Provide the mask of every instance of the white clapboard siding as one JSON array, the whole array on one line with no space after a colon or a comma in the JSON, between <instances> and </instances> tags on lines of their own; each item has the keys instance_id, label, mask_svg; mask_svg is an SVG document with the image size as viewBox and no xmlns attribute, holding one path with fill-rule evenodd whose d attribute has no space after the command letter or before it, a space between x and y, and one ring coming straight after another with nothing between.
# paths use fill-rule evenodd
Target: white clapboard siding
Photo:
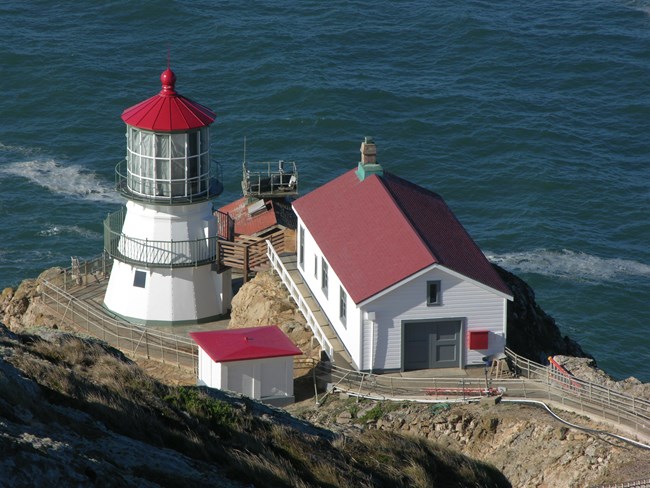
<instances>
[{"instance_id":1,"label":"white clapboard siding","mask_svg":"<svg viewBox=\"0 0 650 488\"><path fill-rule=\"evenodd\" d=\"M373 335L370 331L370 323L366 322L364 329L362 369L401 369L403 364L402 357L402 327L404 322L414 321L448 319L460 320L463 337L462 350L462 366L481 364L484 356L503 351L504 342L505 306L505 298L472 282L463 280L438 268L434 269L410 281L406 280L402 285L380 297L367 303L363 310L367 312L375 312L374 355L374 364L371 365ZM486 330L491 332L489 350L485 351L472 351L468 349L468 332L473 330ZM427 306L426 301L427 297L426 282L440 280L442 305L434 306Z\"/></svg>"},{"instance_id":2,"label":"white clapboard siding","mask_svg":"<svg viewBox=\"0 0 650 488\"><path fill-rule=\"evenodd\" d=\"M358 309L350 298L349 293L345 290L347 297L347 319L344 325L340 319L339 314L339 297L341 282L334 269L328 263L328 292L326 296L321 286L322 274L322 252L307 229L305 227L304 267L298 266L303 278L331 323L339 338L346 348L356 366L360 364L361 356L361 340L360 317ZM298 228L304 227L303 221L298 220Z\"/></svg>"}]
</instances>

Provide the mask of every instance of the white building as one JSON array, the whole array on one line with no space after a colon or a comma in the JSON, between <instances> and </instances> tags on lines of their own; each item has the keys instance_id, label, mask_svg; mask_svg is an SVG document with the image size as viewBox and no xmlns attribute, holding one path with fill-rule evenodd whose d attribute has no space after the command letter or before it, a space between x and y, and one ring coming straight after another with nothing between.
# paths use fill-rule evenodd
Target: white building
<instances>
[{"instance_id":1,"label":"white building","mask_svg":"<svg viewBox=\"0 0 650 488\"><path fill-rule=\"evenodd\" d=\"M303 354L277 326L264 326L258 327L197 332L189 332L199 348L198 370L198 383L205 386L240 393L254 399L277 405L292 403L294 399L293 386L293 356Z\"/></svg>"},{"instance_id":2,"label":"white building","mask_svg":"<svg viewBox=\"0 0 650 488\"><path fill-rule=\"evenodd\" d=\"M357 169L353 169L295 201L293 206L298 218L297 247L299 270L359 370L372 371L408 370L438 368L459 368L482 364L484 357L502 353L505 347L507 301L512 299L511 292L439 195L387 172L377 163L375 143L367 139L361 146L362 157Z\"/></svg>"},{"instance_id":3,"label":"white building","mask_svg":"<svg viewBox=\"0 0 650 488\"><path fill-rule=\"evenodd\" d=\"M229 310L232 290L230 272L217 273L214 265L217 259L217 222L213 215L212 199L222 192L217 163L210 161L210 139L209 126L216 116L211 110L178 94L175 90L175 75L169 68L161 74L162 89L160 93L124 111L122 117L126 125L127 158L116 166L118 188L127 200L126 206L105 219L105 251L113 257L113 266L104 301L105 307L128 321L148 325L153 324L174 325L199 323L213 320Z\"/></svg>"}]
</instances>

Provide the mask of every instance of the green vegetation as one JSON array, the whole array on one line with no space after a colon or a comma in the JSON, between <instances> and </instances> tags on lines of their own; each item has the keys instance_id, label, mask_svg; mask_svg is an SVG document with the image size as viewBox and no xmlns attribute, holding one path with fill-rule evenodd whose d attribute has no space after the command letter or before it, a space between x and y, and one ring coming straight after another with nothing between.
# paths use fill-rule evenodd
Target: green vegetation
<instances>
[{"instance_id":1,"label":"green vegetation","mask_svg":"<svg viewBox=\"0 0 650 488\"><path fill-rule=\"evenodd\" d=\"M211 480L211 485L220 486L220 480L234 480L251 486L310 487L423 487L427 486L464 487L493 487L510 486L505 477L494 468L439 447L428 441L376 430L364 430L358 435L342 436L299 420L280 410L273 409L248 399L201 387L170 387L157 382L117 351L97 341L90 341L67 334L49 333L50 341L35 335L11 335L0 325L0 420L22 425L26 418L37 419L49 432L62 427L74 437L88 439L91 445L102 446L108 435L134 440L156 452L170 452L193 469L171 472L142 453L147 462L119 465L100 447L93 451L90 465L83 465L86 451L74 452L75 462L68 468L76 470L75 484L92 484L95 469L101 466L128 486L128 479L168 486L182 486ZM378 420L390 410L389 404L379 404L361 414L360 422ZM0 439L0 452L15 453L24 448L17 445L6 445L7 440ZM347 406L355 416L364 405L355 402Z\"/></svg>"}]
</instances>

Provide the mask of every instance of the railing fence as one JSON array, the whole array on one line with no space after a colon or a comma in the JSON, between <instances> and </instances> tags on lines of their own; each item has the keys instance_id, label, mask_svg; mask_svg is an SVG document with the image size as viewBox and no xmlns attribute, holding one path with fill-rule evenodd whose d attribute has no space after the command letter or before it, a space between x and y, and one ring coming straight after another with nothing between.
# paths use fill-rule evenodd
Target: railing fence
<instances>
[{"instance_id":1,"label":"railing fence","mask_svg":"<svg viewBox=\"0 0 650 488\"><path fill-rule=\"evenodd\" d=\"M650 439L650 401L628 395L567 375L556 368L543 366L520 356L506 348L506 355L516 378L468 378L410 378L379 375L341 368L329 363L321 363L313 370L319 382L360 396L393 399L403 398L437 401L450 398L463 399L483 396L500 388L505 390L506 397L549 401L584 414L597 416L629 430L645 440ZM189 338L122 321L94 308L66 291L73 287L82 288L105 279L110 271L111 260L104 255L96 259L83 263L77 262L54 280L41 282L41 301L60 316L62 321L69 321L82 330L111 344L128 354L141 356L193 370L197 369L198 346ZM320 328L313 314L298 291L297 287L270 241L266 241L267 256L306 319L315 337L329 356L333 357L333 347Z\"/></svg>"},{"instance_id":2,"label":"railing fence","mask_svg":"<svg viewBox=\"0 0 650 488\"><path fill-rule=\"evenodd\" d=\"M325 335L311 309L305 301L296 284L281 260L271 241L267 241L267 257L273 268L277 273L301 312L305 318L314 336L320 345L331 359L334 355L334 347Z\"/></svg>"}]
</instances>

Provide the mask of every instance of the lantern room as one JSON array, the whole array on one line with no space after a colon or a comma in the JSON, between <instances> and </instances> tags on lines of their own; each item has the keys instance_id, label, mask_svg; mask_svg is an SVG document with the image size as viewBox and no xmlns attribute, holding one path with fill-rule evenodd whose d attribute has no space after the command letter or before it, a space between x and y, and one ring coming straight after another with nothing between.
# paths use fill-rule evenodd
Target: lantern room
<instances>
[{"instance_id":1,"label":"lantern room","mask_svg":"<svg viewBox=\"0 0 650 488\"><path fill-rule=\"evenodd\" d=\"M209 126L217 116L210 109L178 94L175 90L176 77L169 68L161 74L162 88L160 93L124 111L122 118L127 125L127 149L126 160L118 164L116 174L120 191L129 199L166 203L194 202L218 196L222 189L218 163L210 161L209 152L210 143Z\"/></svg>"},{"instance_id":2,"label":"lantern room","mask_svg":"<svg viewBox=\"0 0 650 488\"><path fill-rule=\"evenodd\" d=\"M135 127L129 126L127 132L127 176L126 183L129 193L145 198L182 199L194 200L208 194L210 189L209 132L206 127L187 133L158 133L141 130Z\"/></svg>"}]
</instances>

